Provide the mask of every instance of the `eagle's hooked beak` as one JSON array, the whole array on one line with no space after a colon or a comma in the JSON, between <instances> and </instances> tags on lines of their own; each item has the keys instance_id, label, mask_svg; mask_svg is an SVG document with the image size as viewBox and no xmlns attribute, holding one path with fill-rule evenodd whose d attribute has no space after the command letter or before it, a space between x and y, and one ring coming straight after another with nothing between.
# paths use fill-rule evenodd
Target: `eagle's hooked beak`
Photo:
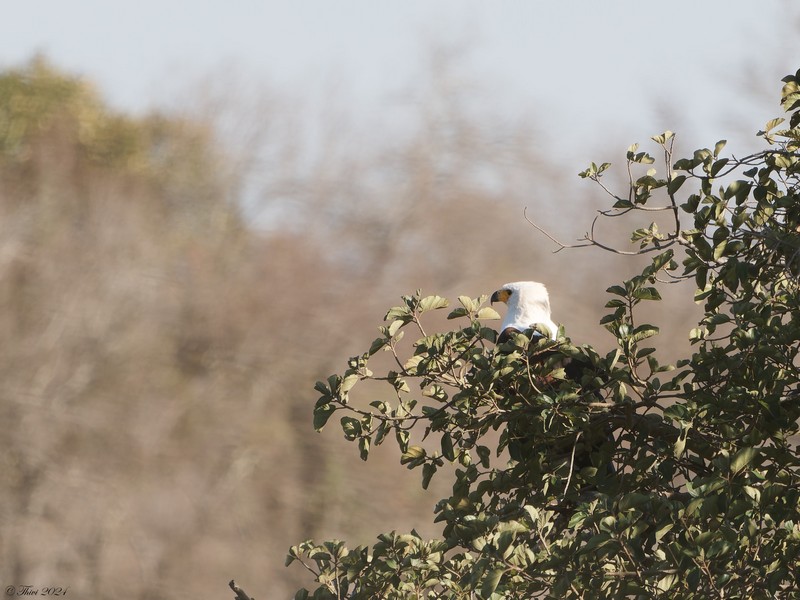
<instances>
[{"instance_id":1,"label":"eagle's hooked beak","mask_svg":"<svg viewBox=\"0 0 800 600\"><path fill-rule=\"evenodd\" d=\"M511 293L508 289L502 289L494 292L490 299L490 303L492 304L496 302L501 302L506 303Z\"/></svg>"}]
</instances>

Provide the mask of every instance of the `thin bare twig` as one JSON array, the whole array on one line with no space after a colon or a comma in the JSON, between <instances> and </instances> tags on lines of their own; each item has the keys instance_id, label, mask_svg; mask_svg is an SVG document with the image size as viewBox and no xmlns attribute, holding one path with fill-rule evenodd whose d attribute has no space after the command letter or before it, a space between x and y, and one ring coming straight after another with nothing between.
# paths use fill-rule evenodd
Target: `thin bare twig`
<instances>
[{"instance_id":1,"label":"thin bare twig","mask_svg":"<svg viewBox=\"0 0 800 600\"><path fill-rule=\"evenodd\" d=\"M523 213L527 222L558 246L554 253L567 249L587 247L594 246L615 254L627 256L637 256L653 252L659 252L677 243L682 243L678 204L673 193L669 193L669 186L673 180L671 168L671 163L674 140L674 135L668 144L662 144L664 151L664 160L667 171L667 192L670 202L668 206L647 207L634 204L633 191L634 183L630 159L627 166L630 184L628 207L616 209L599 210L592 222L590 231L585 234L576 244L567 244L557 239L549 232L528 217L526 206ZM612 218L622 216L632 211L658 212L665 211L672 211L675 219L675 232L654 239L652 246L633 251L621 250L598 241L595 235L595 227L600 216ZM609 189L596 177L590 178L596 183L609 195L618 200L623 200Z\"/></svg>"},{"instance_id":2,"label":"thin bare twig","mask_svg":"<svg viewBox=\"0 0 800 600\"><path fill-rule=\"evenodd\" d=\"M600 214L606 217L613 218L623 216L629 212L634 211L652 212L671 211L677 210L677 208L673 206L663 206L651 207L636 205L624 209L620 208L603 210L597 210Z\"/></svg>"},{"instance_id":3,"label":"thin bare twig","mask_svg":"<svg viewBox=\"0 0 800 600\"><path fill-rule=\"evenodd\" d=\"M579 440L581 436L581 432L578 432L572 450L569 468L569 473L567 481L564 490L565 498L570 485L571 479L573 473L575 456L576 448Z\"/></svg>"},{"instance_id":4,"label":"thin bare twig","mask_svg":"<svg viewBox=\"0 0 800 600\"><path fill-rule=\"evenodd\" d=\"M524 217L526 221L560 247L554 253L559 252L564 249L569 249L596 246L613 253L625 255L638 255L656 249L647 249L639 251L625 251L616 249L597 241L594 237L593 232L595 223L598 217L596 216L592 224L592 233L587 232L582 240L587 243L571 244L566 244L557 239L527 216L527 207L524 208Z\"/></svg>"},{"instance_id":5,"label":"thin bare twig","mask_svg":"<svg viewBox=\"0 0 800 600\"><path fill-rule=\"evenodd\" d=\"M554 237L547 231L541 227L527 216L527 207L525 207L523 213L525 219L536 229L547 237L552 241L560 247L553 252L556 253L567 248L583 247L587 247L593 244L582 244L574 245L566 244L560 241Z\"/></svg>"},{"instance_id":6,"label":"thin bare twig","mask_svg":"<svg viewBox=\"0 0 800 600\"><path fill-rule=\"evenodd\" d=\"M256 600L249 596L243 589L236 585L234 580L229 581L229 587L233 590L236 595L236 600Z\"/></svg>"},{"instance_id":7,"label":"thin bare twig","mask_svg":"<svg viewBox=\"0 0 800 600\"><path fill-rule=\"evenodd\" d=\"M677 238L680 234L681 228L678 204L673 193L669 191L670 185L673 181L672 170L672 159L675 136L673 135L670 139L669 147L664 146L664 158L666 166L667 178L667 193L671 203L671 207L674 211L675 227L675 235Z\"/></svg>"}]
</instances>

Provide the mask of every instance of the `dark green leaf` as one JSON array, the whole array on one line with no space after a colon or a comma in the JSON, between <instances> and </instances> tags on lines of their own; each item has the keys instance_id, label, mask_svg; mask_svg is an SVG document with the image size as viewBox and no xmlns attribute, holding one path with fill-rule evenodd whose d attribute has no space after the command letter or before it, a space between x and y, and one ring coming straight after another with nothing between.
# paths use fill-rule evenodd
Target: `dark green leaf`
<instances>
[{"instance_id":1,"label":"dark green leaf","mask_svg":"<svg viewBox=\"0 0 800 600\"><path fill-rule=\"evenodd\" d=\"M614 285L606 289L607 292L613 294L625 297L627 296L627 291L622 287L618 285Z\"/></svg>"},{"instance_id":2,"label":"dark green leaf","mask_svg":"<svg viewBox=\"0 0 800 600\"><path fill-rule=\"evenodd\" d=\"M634 291L633 297L640 300L661 300L660 294L656 288L652 287L647 287L645 288L640 288Z\"/></svg>"},{"instance_id":3,"label":"dark green leaf","mask_svg":"<svg viewBox=\"0 0 800 600\"><path fill-rule=\"evenodd\" d=\"M446 432L441 439L441 444L442 454L445 458L451 462L455 460L455 456L454 451L453 442L452 438L450 434Z\"/></svg>"},{"instance_id":4,"label":"dark green leaf","mask_svg":"<svg viewBox=\"0 0 800 600\"><path fill-rule=\"evenodd\" d=\"M437 469L435 464L428 462L423 465L422 474L422 485L423 489L427 489L429 485L431 480Z\"/></svg>"},{"instance_id":5,"label":"dark green leaf","mask_svg":"<svg viewBox=\"0 0 800 600\"><path fill-rule=\"evenodd\" d=\"M485 468L489 468L489 464L490 452L489 448L481 445L478 445L476 449L481 465Z\"/></svg>"},{"instance_id":6,"label":"dark green leaf","mask_svg":"<svg viewBox=\"0 0 800 600\"><path fill-rule=\"evenodd\" d=\"M361 424L359 420L355 418L346 416L341 418L340 422L345 436L349 440L354 440L361 434Z\"/></svg>"},{"instance_id":7,"label":"dark green leaf","mask_svg":"<svg viewBox=\"0 0 800 600\"><path fill-rule=\"evenodd\" d=\"M481 597L486 599L490 598L497 588L505 572L505 569L495 569L487 574L484 579L481 589Z\"/></svg>"},{"instance_id":8,"label":"dark green leaf","mask_svg":"<svg viewBox=\"0 0 800 600\"><path fill-rule=\"evenodd\" d=\"M337 407L327 404L320 407L315 408L313 415L313 426L316 431L321 431L331 416L335 411Z\"/></svg>"},{"instance_id":9,"label":"dark green leaf","mask_svg":"<svg viewBox=\"0 0 800 600\"><path fill-rule=\"evenodd\" d=\"M733 473L738 473L748 466L758 454L758 448L747 447L739 451L731 458L730 469Z\"/></svg>"},{"instance_id":10,"label":"dark green leaf","mask_svg":"<svg viewBox=\"0 0 800 600\"><path fill-rule=\"evenodd\" d=\"M361 437L358 442L360 455L361 460L366 461L368 458L370 446L370 439L367 437Z\"/></svg>"},{"instance_id":11,"label":"dark green leaf","mask_svg":"<svg viewBox=\"0 0 800 600\"><path fill-rule=\"evenodd\" d=\"M467 309L462 307L457 307L448 314L447 319L451 319L460 318L468 315L469 313Z\"/></svg>"}]
</instances>

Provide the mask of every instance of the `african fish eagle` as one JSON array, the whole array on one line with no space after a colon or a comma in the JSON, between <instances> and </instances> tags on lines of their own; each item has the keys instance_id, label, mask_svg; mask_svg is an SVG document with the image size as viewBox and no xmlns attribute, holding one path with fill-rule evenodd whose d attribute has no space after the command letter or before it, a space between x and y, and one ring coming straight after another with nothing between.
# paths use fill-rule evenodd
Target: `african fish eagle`
<instances>
[{"instance_id":1,"label":"african fish eagle","mask_svg":"<svg viewBox=\"0 0 800 600\"><path fill-rule=\"evenodd\" d=\"M541 283L530 281L506 283L489 298L492 303L500 301L506 303L508 308L506 315L502 322L498 344L507 341L513 333L520 333L537 325L543 326L549 330L552 339L556 340L558 328L552 320L549 298L546 287Z\"/></svg>"},{"instance_id":2,"label":"african fish eagle","mask_svg":"<svg viewBox=\"0 0 800 600\"><path fill-rule=\"evenodd\" d=\"M502 322L497 344L499 345L510 339L514 333L520 333L539 325L549 330L551 340L556 340L558 328L551 318L551 310L547 289L543 284L531 281L523 281L505 284L491 295L490 302L506 302L508 309L506 315ZM590 435L588 431L584 432L585 450L573 458L578 468L592 465L591 453L607 442L615 444L611 429L601 426L600 430ZM584 362L565 358L559 362L564 368L567 379L580 383L583 371L590 366ZM515 460L521 460L523 453L520 444L528 437L516 431L517 427L510 426L510 438L509 449L511 457ZM539 355L539 361L555 354L555 350L549 350ZM614 474L614 466L609 461L605 467L608 474ZM595 390L594 394L601 400L599 393ZM537 333L535 337L545 337Z\"/></svg>"}]
</instances>

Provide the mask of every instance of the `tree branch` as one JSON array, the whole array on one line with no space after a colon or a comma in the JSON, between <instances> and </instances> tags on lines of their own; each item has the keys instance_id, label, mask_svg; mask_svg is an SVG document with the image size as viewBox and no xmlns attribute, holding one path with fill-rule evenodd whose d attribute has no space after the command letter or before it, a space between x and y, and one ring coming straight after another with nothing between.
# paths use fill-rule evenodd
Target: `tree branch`
<instances>
[{"instance_id":1,"label":"tree branch","mask_svg":"<svg viewBox=\"0 0 800 600\"><path fill-rule=\"evenodd\" d=\"M229 587L233 590L236 595L236 600L256 600L249 596L243 589L236 585L234 580L229 581Z\"/></svg>"},{"instance_id":2,"label":"tree branch","mask_svg":"<svg viewBox=\"0 0 800 600\"><path fill-rule=\"evenodd\" d=\"M627 251L614 248L596 240L594 233L596 223L600 215L596 216L592 223L591 228L580 241L586 243L570 244L564 243L557 239L527 216L527 207L525 207L523 214L527 222L553 242L560 247L553 252L556 253L562 251L560 250L595 246L615 254L629 256L635 256L663 250L678 242L678 238L671 235L667 237L665 241L661 241L655 246L634 251ZM599 211L601 215L607 216L601 211Z\"/></svg>"}]
</instances>

